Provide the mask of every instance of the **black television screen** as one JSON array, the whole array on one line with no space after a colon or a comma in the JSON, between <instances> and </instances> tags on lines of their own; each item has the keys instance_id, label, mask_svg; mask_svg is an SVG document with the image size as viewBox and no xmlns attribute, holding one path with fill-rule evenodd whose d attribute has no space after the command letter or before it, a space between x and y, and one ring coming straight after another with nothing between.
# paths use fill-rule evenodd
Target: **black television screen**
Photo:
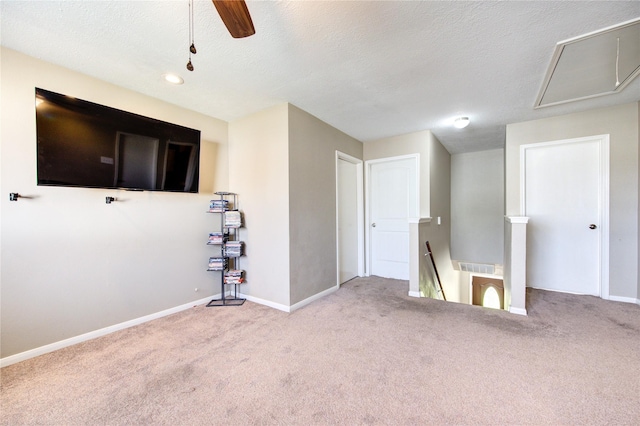
<instances>
[{"instance_id":1,"label":"black television screen","mask_svg":"<svg viewBox=\"0 0 640 426\"><path fill-rule=\"evenodd\" d=\"M37 172L37 185L64 186L183 192L198 193L200 131L93 103L41 89L36 88Z\"/></svg>"}]
</instances>

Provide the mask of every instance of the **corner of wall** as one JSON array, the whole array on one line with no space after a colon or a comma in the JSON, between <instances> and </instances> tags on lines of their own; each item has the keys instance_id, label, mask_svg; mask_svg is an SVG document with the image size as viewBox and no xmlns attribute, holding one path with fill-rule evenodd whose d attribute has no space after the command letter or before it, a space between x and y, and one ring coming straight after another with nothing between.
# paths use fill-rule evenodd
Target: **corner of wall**
<instances>
[{"instance_id":1,"label":"corner of wall","mask_svg":"<svg viewBox=\"0 0 640 426\"><path fill-rule=\"evenodd\" d=\"M282 103L233 121L229 123L229 173L230 191L238 194L239 207L245 212L245 226L242 230L242 238L247 240L246 256L242 260L243 269L247 270L246 281L242 290L246 295L281 306L290 306L289 287L289 118L289 104Z\"/></svg>"},{"instance_id":2,"label":"corner of wall","mask_svg":"<svg viewBox=\"0 0 640 426\"><path fill-rule=\"evenodd\" d=\"M636 298L638 301L639 306L640 304L640 231L638 237L638 259L637 268L638 280ZM638 135L638 167L640 170L640 101L636 104L638 115L637 125ZM638 229L640 229L640 198L639 196L638 205ZM640 171L638 174L638 186L640 189Z\"/></svg>"},{"instance_id":3,"label":"corner of wall","mask_svg":"<svg viewBox=\"0 0 640 426\"><path fill-rule=\"evenodd\" d=\"M288 103L289 121L288 125L289 133L289 182L288 186L290 203L289 237L290 251L289 255L290 287L289 291L291 304L297 306L304 301L335 288L337 283L336 190L336 150L357 157L362 157L362 143L294 105Z\"/></svg>"}]
</instances>

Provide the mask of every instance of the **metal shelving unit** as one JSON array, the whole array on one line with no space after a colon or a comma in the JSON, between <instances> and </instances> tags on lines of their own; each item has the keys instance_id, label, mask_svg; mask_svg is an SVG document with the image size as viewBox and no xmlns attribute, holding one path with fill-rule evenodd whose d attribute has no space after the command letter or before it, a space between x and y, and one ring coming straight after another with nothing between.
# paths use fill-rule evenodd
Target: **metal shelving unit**
<instances>
[{"instance_id":1,"label":"metal shelving unit","mask_svg":"<svg viewBox=\"0 0 640 426\"><path fill-rule=\"evenodd\" d=\"M238 296L238 288L244 281L244 270L240 269L240 258L244 253L244 242L239 241L239 231L243 224L243 215L237 208L237 194L228 192L216 192L220 199L211 200L209 213L215 213L220 215L220 232L209 233L208 245L219 246L220 250L219 256L210 257L208 271L220 272L221 292L220 298L212 300L205 306L209 307L218 306L240 306L247 300Z\"/></svg>"}]
</instances>

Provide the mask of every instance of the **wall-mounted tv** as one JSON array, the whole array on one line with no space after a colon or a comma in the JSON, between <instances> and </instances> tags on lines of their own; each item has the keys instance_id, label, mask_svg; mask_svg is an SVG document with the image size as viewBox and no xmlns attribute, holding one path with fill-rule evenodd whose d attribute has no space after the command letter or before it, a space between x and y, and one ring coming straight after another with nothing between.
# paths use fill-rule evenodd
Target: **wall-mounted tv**
<instances>
[{"instance_id":1,"label":"wall-mounted tv","mask_svg":"<svg viewBox=\"0 0 640 426\"><path fill-rule=\"evenodd\" d=\"M198 193L200 131L67 96L42 89L36 87L37 173L37 185L107 188Z\"/></svg>"}]
</instances>

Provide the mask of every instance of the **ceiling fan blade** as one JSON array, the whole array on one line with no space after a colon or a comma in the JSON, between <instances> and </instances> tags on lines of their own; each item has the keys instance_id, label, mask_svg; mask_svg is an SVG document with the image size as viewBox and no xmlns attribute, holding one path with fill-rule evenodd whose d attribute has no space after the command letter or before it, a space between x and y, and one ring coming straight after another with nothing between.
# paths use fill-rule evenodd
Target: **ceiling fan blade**
<instances>
[{"instance_id":1,"label":"ceiling fan blade","mask_svg":"<svg viewBox=\"0 0 640 426\"><path fill-rule=\"evenodd\" d=\"M233 38L241 38L250 36L256 33L253 24L249 11L244 0L212 0L212 1L225 25Z\"/></svg>"}]
</instances>

